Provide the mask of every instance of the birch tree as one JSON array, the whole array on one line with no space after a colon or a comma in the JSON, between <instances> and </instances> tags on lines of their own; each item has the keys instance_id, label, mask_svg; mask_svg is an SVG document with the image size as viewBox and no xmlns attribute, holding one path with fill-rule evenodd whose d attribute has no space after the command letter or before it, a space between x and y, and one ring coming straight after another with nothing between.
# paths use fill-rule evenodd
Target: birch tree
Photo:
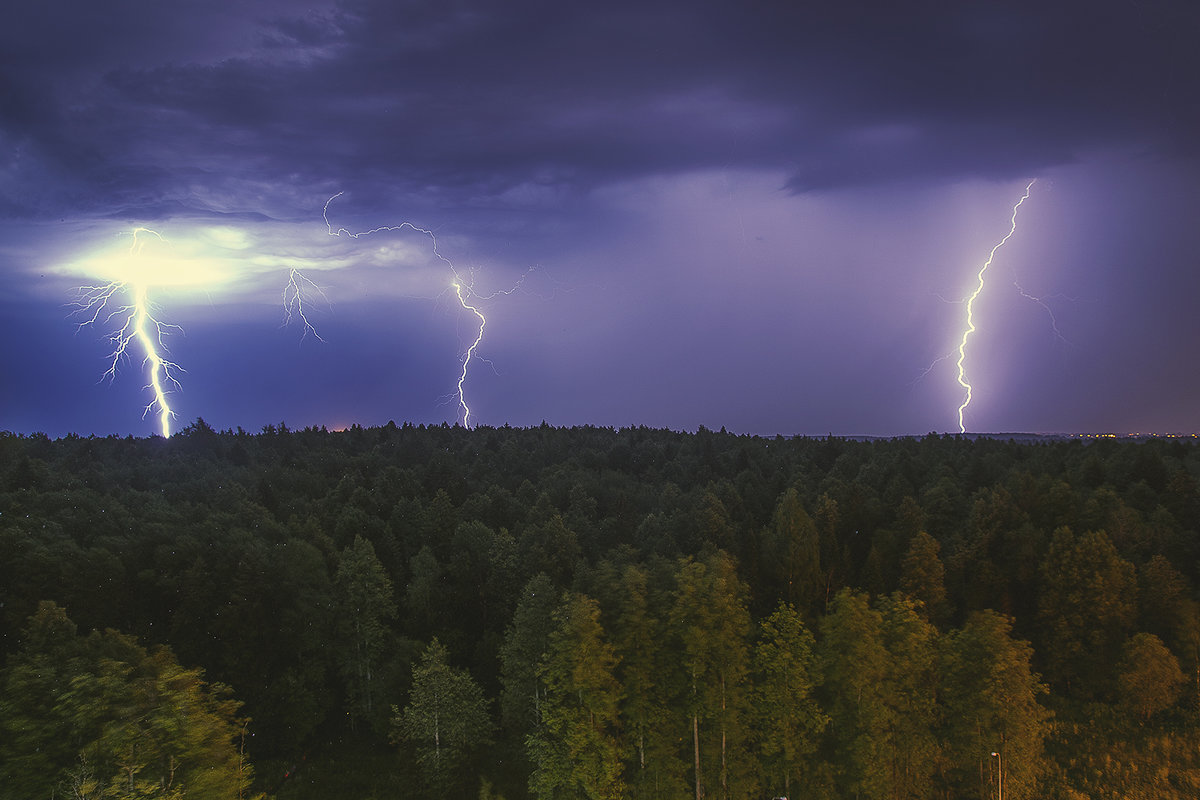
<instances>
[{"instance_id":1,"label":"birch tree","mask_svg":"<svg viewBox=\"0 0 1200 800\"><path fill-rule=\"evenodd\" d=\"M414 666L409 701L402 712L393 705L393 740L402 739L414 747L418 764L428 788L441 793L453 788L460 782L462 765L480 748L491 741L492 724L488 711L488 703L481 688L467 671L450 665L446 648L435 638L426 649L418 664Z\"/></svg>"}]
</instances>

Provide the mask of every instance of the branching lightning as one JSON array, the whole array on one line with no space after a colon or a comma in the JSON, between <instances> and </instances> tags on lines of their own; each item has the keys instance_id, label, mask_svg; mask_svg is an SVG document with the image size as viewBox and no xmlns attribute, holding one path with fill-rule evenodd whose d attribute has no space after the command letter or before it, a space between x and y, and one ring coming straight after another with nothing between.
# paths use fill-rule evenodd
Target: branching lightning
<instances>
[{"instance_id":1,"label":"branching lightning","mask_svg":"<svg viewBox=\"0 0 1200 800\"><path fill-rule=\"evenodd\" d=\"M295 319L299 320L302 328L301 341L310 334L319 341L324 341L310 321L306 307L309 303L311 293L319 294L328 304L328 299L321 287L306 277L298 269L290 269L289 280L283 291L284 322L282 327L287 327Z\"/></svg>"},{"instance_id":2,"label":"branching lightning","mask_svg":"<svg viewBox=\"0 0 1200 800\"><path fill-rule=\"evenodd\" d=\"M1049 319L1052 332L1056 338L1065 344L1070 345L1070 341L1064 336L1058 327L1056 318L1051 308L1043 298L1031 294L1027 292L1014 276L1013 285L1022 297L1040 306L1046 313ZM1056 297L1061 297L1061 295L1056 295Z\"/></svg>"},{"instance_id":3,"label":"branching lightning","mask_svg":"<svg viewBox=\"0 0 1200 800\"><path fill-rule=\"evenodd\" d=\"M452 276L450 285L461 307L475 316L478 322L478 328L475 338L463 354L461 369L457 382L456 391L463 427L471 428L471 409L466 400L465 387L471 362L479 357L477 352L483 340L487 321L485 315L472 299L485 301L503 295L511 295L520 288L529 271L510 289L482 295L475 292L473 275L463 276L453 262L440 252L434 231L406 222L392 226L383 226L360 232L352 232L345 228L335 228L328 218L329 205L344 193L340 192L327 199L322 212L329 235L355 239L385 232L399 232L407 230L427 236L430 240L434 256L446 265Z\"/></svg>"},{"instance_id":4,"label":"branching lightning","mask_svg":"<svg viewBox=\"0 0 1200 800\"><path fill-rule=\"evenodd\" d=\"M464 392L464 385L467 378L469 365L483 339L486 322L486 318L477 307L470 304L467 299L470 291L469 287L465 290L461 283L457 279L452 285L461 306L475 315L480 323L476 337L464 354L461 371L457 385L457 393L459 406L462 411L464 427L470 429L470 409L466 402Z\"/></svg>"},{"instance_id":5,"label":"branching lightning","mask_svg":"<svg viewBox=\"0 0 1200 800\"><path fill-rule=\"evenodd\" d=\"M148 298L145 283L115 280L103 285L77 287L76 315L84 318L77 328L98 324L114 327L108 337L113 349L110 355L110 364L103 376L114 381L120 360L130 357L131 344L136 340L144 353L143 364L148 365L148 389L152 390L153 398L144 408L143 417L157 409L163 437L170 437L170 421L175 416L168 402L169 388L182 389L174 374L185 371L162 355L166 352L164 337L169 330L183 331L180 327L162 322L156 315L156 307ZM132 231L133 242L129 251L130 258L141 255L143 243L139 237L143 234L164 240L158 232L140 226ZM129 300L123 303L116 297L125 294Z\"/></svg>"},{"instance_id":6,"label":"branching lightning","mask_svg":"<svg viewBox=\"0 0 1200 800\"><path fill-rule=\"evenodd\" d=\"M1013 207L1010 222L1010 230L992 249L987 259L977 273L977 287L966 299L966 327L963 332L957 351L957 379L959 384L965 391L965 399L958 409L958 419L961 433L965 433L964 412L971 402L973 395L973 387L967 379L964 364L966 356L966 348L970 335L976 331L973 314L975 301L983 290L985 282L985 275L997 252L1015 234L1018 209L1030 195L1031 188L1036 181L1031 181L1027 186L1023 195Z\"/></svg>"},{"instance_id":7,"label":"branching lightning","mask_svg":"<svg viewBox=\"0 0 1200 800\"><path fill-rule=\"evenodd\" d=\"M409 222L405 222L395 226L383 226L360 232L352 232L345 228L334 229L328 217L328 211L330 204L345 192L339 192L328 199L324 205L323 214L329 236L345 236L355 239L385 232L399 232L408 230L428 236L432 244L432 251L437 258L446 264L458 279L458 273L454 264L439 251L436 237L433 231L415 225Z\"/></svg>"}]
</instances>

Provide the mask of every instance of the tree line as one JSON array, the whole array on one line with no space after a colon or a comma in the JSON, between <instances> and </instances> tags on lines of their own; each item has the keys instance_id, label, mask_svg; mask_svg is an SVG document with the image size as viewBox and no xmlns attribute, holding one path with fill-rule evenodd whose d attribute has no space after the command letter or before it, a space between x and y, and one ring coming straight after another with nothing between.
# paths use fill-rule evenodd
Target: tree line
<instances>
[{"instance_id":1,"label":"tree line","mask_svg":"<svg viewBox=\"0 0 1200 800\"><path fill-rule=\"evenodd\" d=\"M549 798L936 797L1192 797L1200 790L1200 611L1194 587L1200 575L1200 452L1191 441L1020 441L932 435L879 441L739 436L702 429L694 434L648 429L385 427L217 432L200 420L170 439L0 436L0 796L384 796Z\"/></svg>"}]
</instances>

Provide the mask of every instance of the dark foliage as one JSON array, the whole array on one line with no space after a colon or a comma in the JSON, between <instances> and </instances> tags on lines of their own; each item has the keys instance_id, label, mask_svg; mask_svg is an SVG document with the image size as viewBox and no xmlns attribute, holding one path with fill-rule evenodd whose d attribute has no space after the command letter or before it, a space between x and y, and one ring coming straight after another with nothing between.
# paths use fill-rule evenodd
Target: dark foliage
<instances>
[{"instance_id":1,"label":"dark foliage","mask_svg":"<svg viewBox=\"0 0 1200 800\"><path fill-rule=\"evenodd\" d=\"M479 682L494 718L493 746L463 762L478 774L460 792L477 797L481 777L510 799L529 792L528 736L542 749L558 747L541 721L577 719L542 705L565 680L545 671L548 633L565 618L561 603L594 597L598 628L572 632L579 642L601 636L613 659L589 667L624 684L604 699L607 717L604 739L625 772L605 765L605 790L643 797L693 788L703 771L715 797L725 789L783 791L754 765L763 759L753 728L752 692L724 685L714 711L695 677L675 673L662 649L688 647L678 598L702 585L713 602L689 609L753 622L708 629L713 656L755 652L758 626L786 602L802 616L824 665L852 656L827 652L836 631L867 631L880 658L873 716L839 727L847 690L834 680L814 695L832 721L791 754L786 778L818 797L856 790L866 796L990 796L996 763L937 743L965 725L945 699L975 679L946 665L1005 663L1008 675L1026 676L1040 711L1014 727L1039 740L1011 748L1040 764L1013 766L1006 796L1118 796L1152 775L1156 796L1185 796L1200 783L1196 710L1200 709L1200 448L1190 441L1024 441L932 435L883 441L738 436L702 429L694 434L649 429L386 427L218 432L200 420L168 440L0 435L0 659L22 664L22 631L43 600L59 604L82 631L114 629L149 647L165 644L181 663L232 689L253 731L246 741L262 789L287 797L316 797L349 757L375 765L363 796L420 784L410 748L386 749L389 708L409 698L414 667L435 637L453 667ZM887 683L901 657L922 664L934 695L906 745L922 742L921 771L900 779L868 771L897 733L885 726L897 707ZM749 654L745 663L703 662L716 680L755 681ZM676 710L687 724L671 744L645 738ZM1101 779L1098 765L1133 754L1147 765ZM690 728L706 722L723 732L719 751ZM553 587L553 603L523 596L530 586ZM562 635L551 666L575 663ZM1139 672L1129 653L1153 652L1156 664ZM866 648L862 633L843 634Z\"/></svg>"}]
</instances>

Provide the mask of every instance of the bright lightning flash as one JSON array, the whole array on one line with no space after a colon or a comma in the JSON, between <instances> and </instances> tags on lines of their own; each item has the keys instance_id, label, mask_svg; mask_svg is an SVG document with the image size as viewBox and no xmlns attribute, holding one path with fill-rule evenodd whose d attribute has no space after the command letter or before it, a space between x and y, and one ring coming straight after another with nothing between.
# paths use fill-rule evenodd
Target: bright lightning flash
<instances>
[{"instance_id":1,"label":"bright lightning flash","mask_svg":"<svg viewBox=\"0 0 1200 800\"><path fill-rule=\"evenodd\" d=\"M178 365L165 358L164 337L169 330L183 331L177 326L162 322L156 315L156 307L148 298L145 282L114 279L105 285L84 286L77 288L76 315L85 317L78 327L99 324L113 327L108 338L113 347L104 377L114 381L119 363L129 356L135 339L144 353L143 364L147 365L149 383L146 388L152 389L153 398L144 408L143 417L157 409L163 437L170 437L170 420L175 416L168 402L169 388L182 389L174 374L184 371ZM144 245L141 235L151 236L164 241L158 232L139 226L132 231L133 242L129 251L130 261L140 257ZM123 302L116 298L124 294L128 299Z\"/></svg>"},{"instance_id":2,"label":"bright lightning flash","mask_svg":"<svg viewBox=\"0 0 1200 800\"><path fill-rule=\"evenodd\" d=\"M1010 230L992 249L986 261L977 273L977 285L973 293L968 296L966 302L966 326L958 348L957 369L957 381L965 389L965 399L958 409L958 418L961 433L965 433L964 412L971 402L973 394L973 387L966 378L964 364L966 356L966 346L970 335L976 331L973 314L974 303L984 288L985 275L997 252L1015 234L1018 209L1030 195L1031 188L1036 181L1031 181L1027 186L1023 195L1013 207L1010 223Z\"/></svg>"}]
</instances>

